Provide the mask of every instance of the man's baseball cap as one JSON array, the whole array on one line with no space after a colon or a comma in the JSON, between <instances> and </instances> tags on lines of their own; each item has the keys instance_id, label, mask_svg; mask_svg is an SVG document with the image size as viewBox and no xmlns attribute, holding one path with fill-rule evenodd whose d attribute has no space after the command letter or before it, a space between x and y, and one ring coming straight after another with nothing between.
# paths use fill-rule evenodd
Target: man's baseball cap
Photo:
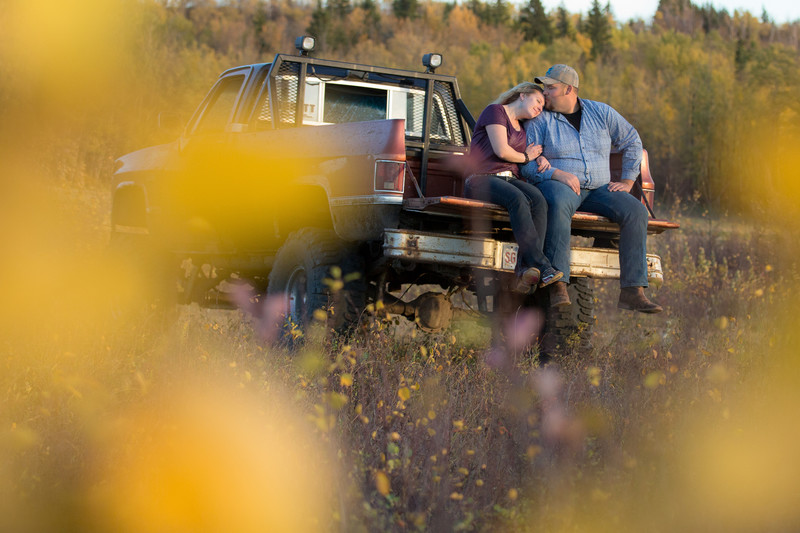
<instances>
[{"instance_id":1,"label":"man's baseball cap","mask_svg":"<svg viewBox=\"0 0 800 533\"><path fill-rule=\"evenodd\" d=\"M579 78L577 72L570 66L563 64L558 64L550 67L544 76L535 78L534 82L545 85L551 85L557 83L562 83L579 88Z\"/></svg>"}]
</instances>

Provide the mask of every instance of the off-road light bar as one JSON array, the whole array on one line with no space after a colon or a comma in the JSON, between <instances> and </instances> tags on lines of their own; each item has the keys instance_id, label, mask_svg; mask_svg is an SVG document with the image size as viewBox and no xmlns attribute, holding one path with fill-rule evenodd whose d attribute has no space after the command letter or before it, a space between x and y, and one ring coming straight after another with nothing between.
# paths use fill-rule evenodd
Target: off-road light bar
<instances>
[{"instance_id":1,"label":"off-road light bar","mask_svg":"<svg viewBox=\"0 0 800 533\"><path fill-rule=\"evenodd\" d=\"M423 56L422 63L427 68L427 72L434 73L436 68L442 65L443 59L441 54L433 53L428 53Z\"/></svg>"},{"instance_id":2,"label":"off-road light bar","mask_svg":"<svg viewBox=\"0 0 800 533\"><path fill-rule=\"evenodd\" d=\"M296 38L295 44L295 48L300 52L300 55L306 55L315 48L315 44L316 40L313 36L300 36Z\"/></svg>"}]
</instances>

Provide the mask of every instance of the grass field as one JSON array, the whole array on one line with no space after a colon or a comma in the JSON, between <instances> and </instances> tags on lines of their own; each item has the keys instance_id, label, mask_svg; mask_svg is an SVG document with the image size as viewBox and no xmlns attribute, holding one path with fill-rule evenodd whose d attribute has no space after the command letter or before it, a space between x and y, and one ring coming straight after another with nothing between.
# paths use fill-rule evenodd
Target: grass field
<instances>
[{"instance_id":1,"label":"grass field","mask_svg":"<svg viewBox=\"0 0 800 533\"><path fill-rule=\"evenodd\" d=\"M488 323L465 323L436 335L397 326L390 320L373 320L353 339L325 339L315 331L298 354L263 343L261 326L239 312L182 307L177 320L165 326L153 320L119 321L108 312L107 296L121 287L104 254L108 233L108 192L101 186L20 189L4 199L3 223L13 230L4 249L14 260L3 267L9 285L3 311L0 429L0 530L13 531L786 531L800 528L800 468L795 445L800 440L796 305L798 273L793 235L749 221L672 213L683 229L651 239L650 248L663 257L667 281L655 295L666 311L650 317L617 311L615 283L596 285L598 316L590 354L568 349L544 370L509 346L488 350Z\"/></svg>"}]
</instances>

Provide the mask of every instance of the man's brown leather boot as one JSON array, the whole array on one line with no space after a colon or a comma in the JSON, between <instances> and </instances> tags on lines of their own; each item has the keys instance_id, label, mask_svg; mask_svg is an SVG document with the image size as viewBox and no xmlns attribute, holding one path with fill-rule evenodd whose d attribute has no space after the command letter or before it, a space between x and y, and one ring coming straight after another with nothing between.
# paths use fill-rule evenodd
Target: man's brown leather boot
<instances>
[{"instance_id":1,"label":"man's brown leather boot","mask_svg":"<svg viewBox=\"0 0 800 533\"><path fill-rule=\"evenodd\" d=\"M618 308L628 310L637 311L645 313L658 313L664 310L661 306L649 300L645 295L643 287L626 287L621 288L618 305Z\"/></svg>"},{"instance_id":2,"label":"man's brown leather boot","mask_svg":"<svg viewBox=\"0 0 800 533\"><path fill-rule=\"evenodd\" d=\"M570 299L567 290L567 282L559 281L552 284L549 291L550 307L558 307L570 305Z\"/></svg>"}]
</instances>

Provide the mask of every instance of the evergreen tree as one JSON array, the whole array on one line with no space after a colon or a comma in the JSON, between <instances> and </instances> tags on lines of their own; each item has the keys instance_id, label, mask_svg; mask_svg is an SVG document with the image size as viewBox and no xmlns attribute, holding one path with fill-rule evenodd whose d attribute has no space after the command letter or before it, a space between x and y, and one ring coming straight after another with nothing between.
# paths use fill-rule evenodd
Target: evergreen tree
<instances>
[{"instance_id":1,"label":"evergreen tree","mask_svg":"<svg viewBox=\"0 0 800 533\"><path fill-rule=\"evenodd\" d=\"M485 3L480 0L469 0L467 6L476 16L480 21L488 25L495 26L499 26L508 25L511 19L510 6L505 0L496 0L492 3Z\"/></svg>"},{"instance_id":2,"label":"evergreen tree","mask_svg":"<svg viewBox=\"0 0 800 533\"><path fill-rule=\"evenodd\" d=\"M349 0L328 0L328 10L333 16L333 17L341 19L346 17L352 10L352 6Z\"/></svg>"},{"instance_id":3,"label":"evergreen tree","mask_svg":"<svg viewBox=\"0 0 800 533\"><path fill-rule=\"evenodd\" d=\"M394 15L399 18L410 19L417 18L418 14L419 6L418 0L392 0L392 10Z\"/></svg>"},{"instance_id":4,"label":"evergreen tree","mask_svg":"<svg viewBox=\"0 0 800 533\"><path fill-rule=\"evenodd\" d=\"M318 40L320 45L320 49L324 48L328 30L330 17L328 11L322 6L322 0L317 0L317 5L311 15L311 20L306 30L310 35L315 36Z\"/></svg>"},{"instance_id":5,"label":"evergreen tree","mask_svg":"<svg viewBox=\"0 0 800 533\"><path fill-rule=\"evenodd\" d=\"M467 5L468 9L473 12L478 19L479 20L485 23L488 23L489 14L487 5L480 0L468 0Z\"/></svg>"},{"instance_id":6,"label":"evergreen tree","mask_svg":"<svg viewBox=\"0 0 800 533\"><path fill-rule=\"evenodd\" d=\"M521 9L519 24L526 41L531 41L535 40L545 44L550 44L553 39L553 30L552 21L545 12L540 0L529 0L528 4Z\"/></svg>"},{"instance_id":7,"label":"evergreen tree","mask_svg":"<svg viewBox=\"0 0 800 533\"><path fill-rule=\"evenodd\" d=\"M504 0L495 0L494 4L489 6L489 19L491 25L498 26L505 26L510 24L511 20L511 6Z\"/></svg>"},{"instance_id":8,"label":"evergreen tree","mask_svg":"<svg viewBox=\"0 0 800 533\"><path fill-rule=\"evenodd\" d=\"M365 20L368 27L367 29L370 34L376 30L381 20L381 16L376 3L375 0L363 0L358 6L365 12Z\"/></svg>"},{"instance_id":9,"label":"evergreen tree","mask_svg":"<svg viewBox=\"0 0 800 533\"><path fill-rule=\"evenodd\" d=\"M585 27L586 32L589 36L592 42L592 46L590 54L592 60L604 55L610 50L611 32L610 25L607 14L600 5L599 0L593 0L591 8L589 12Z\"/></svg>"},{"instance_id":10,"label":"evergreen tree","mask_svg":"<svg viewBox=\"0 0 800 533\"><path fill-rule=\"evenodd\" d=\"M563 4L558 7L556 16L555 35L558 37L565 37L574 38L575 34L575 31L570 20L570 15Z\"/></svg>"}]
</instances>

